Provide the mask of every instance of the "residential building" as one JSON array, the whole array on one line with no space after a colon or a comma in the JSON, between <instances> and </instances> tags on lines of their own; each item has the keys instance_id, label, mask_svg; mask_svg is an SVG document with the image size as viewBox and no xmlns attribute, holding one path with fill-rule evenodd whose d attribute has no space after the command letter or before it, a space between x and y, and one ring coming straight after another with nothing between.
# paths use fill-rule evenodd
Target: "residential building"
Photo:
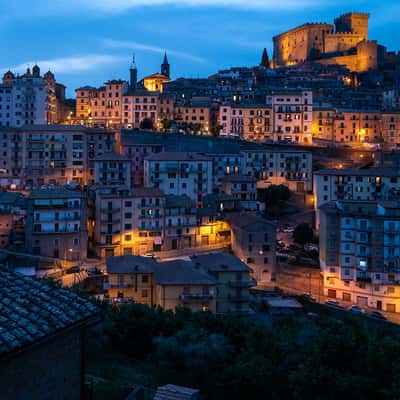
<instances>
[{"instance_id":1,"label":"residential building","mask_svg":"<svg viewBox=\"0 0 400 400\"><path fill-rule=\"evenodd\" d=\"M320 206L331 201L341 200L368 201L395 199L400 192L400 179L397 169L382 168L380 169L338 169L320 170L314 173L314 202L316 213L316 228L319 229L319 210Z\"/></svg>"},{"instance_id":2,"label":"residential building","mask_svg":"<svg viewBox=\"0 0 400 400\"><path fill-rule=\"evenodd\" d=\"M202 99L196 101L192 99L190 102L185 102L182 104L176 103L174 110L174 121L184 127L184 130L192 131L199 134L210 135L215 131L217 119L217 112L212 103L208 100L202 101Z\"/></svg>"},{"instance_id":3,"label":"residential building","mask_svg":"<svg viewBox=\"0 0 400 400\"><path fill-rule=\"evenodd\" d=\"M248 266L252 271L252 277L256 280L258 285L274 281L276 276L276 226L272 223L256 215L241 212L243 213L229 213L226 217L231 229L231 247L236 256Z\"/></svg>"},{"instance_id":4,"label":"residential building","mask_svg":"<svg viewBox=\"0 0 400 400\"><path fill-rule=\"evenodd\" d=\"M94 159L105 153L114 152L115 144L115 132L103 129L87 128L79 126L53 125L37 125L18 128L0 128L0 146L3 156L0 162L0 187L22 189L26 186L35 187L45 185L51 185L62 186L70 183L74 183L83 186L94 182Z\"/></svg>"},{"instance_id":5,"label":"residential building","mask_svg":"<svg viewBox=\"0 0 400 400\"><path fill-rule=\"evenodd\" d=\"M165 309L175 310L178 307L187 307L194 311L207 311L216 312L216 280L201 269L196 267L192 261L178 260L161 262L156 264L155 269L155 283L156 281L155 291L156 303Z\"/></svg>"},{"instance_id":6,"label":"residential building","mask_svg":"<svg viewBox=\"0 0 400 400\"><path fill-rule=\"evenodd\" d=\"M261 149L243 150L241 153L243 157L243 164L242 171L244 175L254 176L257 180L257 188L265 188L271 184L276 185L282 184L288 186L290 190L297 192L308 192L312 190L312 152L307 150L293 149Z\"/></svg>"},{"instance_id":7,"label":"residential building","mask_svg":"<svg viewBox=\"0 0 400 400\"><path fill-rule=\"evenodd\" d=\"M154 286L155 288L154 275L154 270L157 263L153 258L135 256L131 255L124 255L117 257L111 257L107 258L106 263L107 278L103 288L107 290L109 298L114 299L120 299L132 301L153 306L155 301Z\"/></svg>"},{"instance_id":8,"label":"residential building","mask_svg":"<svg viewBox=\"0 0 400 400\"><path fill-rule=\"evenodd\" d=\"M161 152L147 157L144 161L144 184L148 187L156 187L162 190L165 194L178 195L186 195L201 205L204 196L212 192L212 158L197 153L177 152Z\"/></svg>"},{"instance_id":9,"label":"residential building","mask_svg":"<svg viewBox=\"0 0 400 400\"><path fill-rule=\"evenodd\" d=\"M142 255L161 250L163 242L164 212L164 193L156 188L136 188L130 191L125 187L120 188L114 187L100 187L92 189L93 196L92 201L92 219L90 225L90 246L99 257L104 258L120 255Z\"/></svg>"},{"instance_id":10,"label":"residential building","mask_svg":"<svg viewBox=\"0 0 400 400\"><path fill-rule=\"evenodd\" d=\"M31 253L48 257L52 257L64 260L85 260L87 253L87 204L85 195L79 190L51 189L33 190L30 194L27 199L26 240L26 250Z\"/></svg>"},{"instance_id":11,"label":"residential building","mask_svg":"<svg viewBox=\"0 0 400 400\"><path fill-rule=\"evenodd\" d=\"M32 399L81 400L85 398L85 338L87 328L97 322L99 311L90 301L84 300L75 293L50 286L41 281L5 270L0 270L0 305L1 309L0 334L0 383L2 387L2 397L8 400Z\"/></svg>"},{"instance_id":12,"label":"residential building","mask_svg":"<svg viewBox=\"0 0 400 400\"><path fill-rule=\"evenodd\" d=\"M186 195L179 196L171 195L167 195L165 198L165 203L164 214L165 218L164 229L164 248L174 250L195 247L197 244L197 232L199 228L197 222L197 216L196 203Z\"/></svg>"},{"instance_id":13,"label":"residential building","mask_svg":"<svg viewBox=\"0 0 400 400\"><path fill-rule=\"evenodd\" d=\"M217 254L202 255L196 256L192 258L195 265L205 271L215 279L216 283L216 313L226 314L227 313L247 313L251 312L250 304L251 300L249 288L256 285L256 281L250 278L251 270L247 265L231 254L223 253L215 253Z\"/></svg>"},{"instance_id":14,"label":"residential building","mask_svg":"<svg viewBox=\"0 0 400 400\"><path fill-rule=\"evenodd\" d=\"M302 90L304 91L288 91L276 92L272 94L272 111L274 116L273 129L273 140L277 141L294 142L302 144L312 144L312 130L313 108L313 98L312 91Z\"/></svg>"},{"instance_id":15,"label":"residential building","mask_svg":"<svg viewBox=\"0 0 400 400\"><path fill-rule=\"evenodd\" d=\"M221 190L223 194L231 195L237 204L239 210L257 211L257 184L256 178L251 176L245 175L231 175L223 178Z\"/></svg>"},{"instance_id":16,"label":"residential building","mask_svg":"<svg viewBox=\"0 0 400 400\"><path fill-rule=\"evenodd\" d=\"M323 291L325 296L341 299L347 302L390 312L400 312L400 205L398 201L362 201L340 200L327 203L320 206L320 239L319 246L320 262L323 279Z\"/></svg>"},{"instance_id":17,"label":"residential building","mask_svg":"<svg viewBox=\"0 0 400 400\"><path fill-rule=\"evenodd\" d=\"M220 135L223 136L240 138L246 140L264 143L269 140L272 140L272 123L273 119L272 114L272 109L271 105L261 104L232 104L219 106L219 118L218 123L221 128Z\"/></svg>"},{"instance_id":18,"label":"residential building","mask_svg":"<svg viewBox=\"0 0 400 400\"><path fill-rule=\"evenodd\" d=\"M0 127L21 127L27 125L33 125L52 124L57 122L56 95L55 79L53 74L49 71L43 76L40 75L40 69L36 64L31 71L29 67L23 75L16 75L10 71L6 72L0 85Z\"/></svg>"},{"instance_id":19,"label":"residential building","mask_svg":"<svg viewBox=\"0 0 400 400\"><path fill-rule=\"evenodd\" d=\"M394 149L400 146L400 111L381 112L382 125L381 128L381 135L383 143L388 147Z\"/></svg>"},{"instance_id":20,"label":"residential building","mask_svg":"<svg viewBox=\"0 0 400 400\"><path fill-rule=\"evenodd\" d=\"M109 153L104 153L96 158L94 162L95 165L94 182L95 185L109 185L124 186L128 188L131 186L131 161L127 158L123 156L116 153L111 152Z\"/></svg>"}]
</instances>

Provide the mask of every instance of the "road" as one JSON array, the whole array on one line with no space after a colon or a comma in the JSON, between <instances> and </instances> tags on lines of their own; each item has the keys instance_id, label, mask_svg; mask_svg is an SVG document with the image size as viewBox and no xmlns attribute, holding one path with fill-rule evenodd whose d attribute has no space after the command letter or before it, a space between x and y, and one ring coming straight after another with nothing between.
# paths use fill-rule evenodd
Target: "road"
<instances>
[{"instance_id":1,"label":"road","mask_svg":"<svg viewBox=\"0 0 400 400\"><path fill-rule=\"evenodd\" d=\"M317 302L324 304L327 300L331 300L333 299L323 295L323 283L321 274L319 269L306 267L290 266L282 264L278 266L276 285L286 293L290 294L299 295L307 293L316 299ZM400 314L390 313L380 311L389 321L400 325ZM349 307L354 303L345 301L338 299L334 299L345 308ZM362 306L367 312L376 311L376 309Z\"/></svg>"}]
</instances>

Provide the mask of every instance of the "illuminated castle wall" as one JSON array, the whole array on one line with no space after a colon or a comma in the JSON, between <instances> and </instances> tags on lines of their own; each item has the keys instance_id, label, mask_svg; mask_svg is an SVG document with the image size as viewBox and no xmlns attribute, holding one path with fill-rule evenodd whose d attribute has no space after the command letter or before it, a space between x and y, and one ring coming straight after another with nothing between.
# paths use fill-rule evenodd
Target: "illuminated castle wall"
<instances>
[{"instance_id":1,"label":"illuminated castle wall","mask_svg":"<svg viewBox=\"0 0 400 400\"><path fill-rule=\"evenodd\" d=\"M368 26L369 14L361 13L349 13L340 16L334 20L334 25L325 23L307 23L274 37L274 54L273 65L276 67L295 65L309 60L313 60L325 64L337 64L344 65L352 71L360 72L377 68L377 45L376 41L368 41Z\"/></svg>"}]
</instances>

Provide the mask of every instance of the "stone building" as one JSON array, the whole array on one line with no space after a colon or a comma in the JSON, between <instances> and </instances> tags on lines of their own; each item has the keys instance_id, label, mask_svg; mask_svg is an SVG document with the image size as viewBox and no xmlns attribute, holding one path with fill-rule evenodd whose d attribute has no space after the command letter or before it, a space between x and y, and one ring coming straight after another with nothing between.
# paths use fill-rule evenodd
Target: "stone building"
<instances>
[{"instance_id":1,"label":"stone building","mask_svg":"<svg viewBox=\"0 0 400 400\"><path fill-rule=\"evenodd\" d=\"M0 383L2 387L1 397L8 400L32 399L55 400L85 400L85 338L87 327L97 322L99 311L91 302L84 300L74 293L49 286L37 280L1 269L0 274L0 306L1 310L0 331Z\"/></svg>"},{"instance_id":2,"label":"stone building","mask_svg":"<svg viewBox=\"0 0 400 400\"><path fill-rule=\"evenodd\" d=\"M338 17L334 21L334 25L325 23L307 23L276 36L273 38L274 46L273 66L278 67L295 65L308 61L316 61L325 64L336 64L343 65L352 71L361 72L376 69L378 65L378 47L377 42L368 40L368 28L369 14L363 13L348 13Z\"/></svg>"}]
</instances>

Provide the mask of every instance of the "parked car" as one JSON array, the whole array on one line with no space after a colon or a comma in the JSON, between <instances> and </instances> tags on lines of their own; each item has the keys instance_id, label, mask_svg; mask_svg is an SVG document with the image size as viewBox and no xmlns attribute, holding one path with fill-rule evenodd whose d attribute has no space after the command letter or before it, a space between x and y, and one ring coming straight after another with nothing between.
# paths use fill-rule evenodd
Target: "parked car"
<instances>
[{"instance_id":1,"label":"parked car","mask_svg":"<svg viewBox=\"0 0 400 400\"><path fill-rule=\"evenodd\" d=\"M334 308L343 309L343 306L340 305L340 303L334 300L326 300L325 303L327 305Z\"/></svg>"},{"instance_id":2,"label":"parked car","mask_svg":"<svg viewBox=\"0 0 400 400\"><path fill-rule=\"evenodd\" d=\"M360 307L356 305L351 305L347 310L350 312L357 314L364 314L366 313L365 310Z\"/></svg>"},{"instance_id":3,"label":"parked car","mask_svg":"<svg viewBox=\"0 0 400 400\"><path fill-rule=\"evenodd\" d=\"M368 315L372 318L385 321L388 319L380 312L378 311L373 311Z\"/></svg>"}]
</instances>

